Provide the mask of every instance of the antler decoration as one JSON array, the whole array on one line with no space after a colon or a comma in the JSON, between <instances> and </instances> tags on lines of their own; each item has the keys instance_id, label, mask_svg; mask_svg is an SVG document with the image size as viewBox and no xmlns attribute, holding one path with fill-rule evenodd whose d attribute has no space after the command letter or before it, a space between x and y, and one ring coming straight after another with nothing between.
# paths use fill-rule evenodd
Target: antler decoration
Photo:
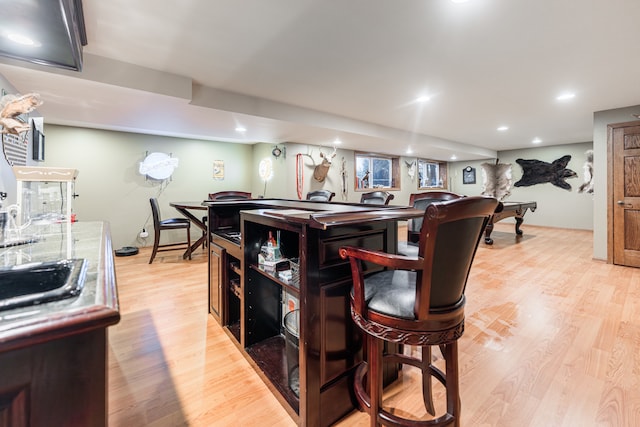
<instances>
[{"instance_id":1,"label":"antler decoration","mask_svg":"<svg viewBox=\"0 0 640 427\"><path fill-rule=\"evenodd\" d=\"M6 95L0 99L0 124L2 127L1 133L6 133L16 135L29 130L29 124L16 119L18 116L29 113L42 104L39 94L31 93L21 96L17 96L12 94Z\"/></svg>"}]
</instances>

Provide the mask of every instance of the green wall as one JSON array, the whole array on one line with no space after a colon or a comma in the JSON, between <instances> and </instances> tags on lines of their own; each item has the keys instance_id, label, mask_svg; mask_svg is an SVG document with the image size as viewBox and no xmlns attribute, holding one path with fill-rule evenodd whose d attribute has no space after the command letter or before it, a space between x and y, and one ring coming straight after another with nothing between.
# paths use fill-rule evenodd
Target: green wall
<instances>
[{"instance_id":1,"label":"green wall","mask_svg":"<svg viewBox=\"0 0 640 427\"><path fill-rule=\"evenodd\" d=\"M252 160L252 146L248 145L186 139L50 125L45 125L46 143L46 158L42 166L53 166L79 169L75 190L79 197L73 201L73 209L79 221L105 220L110 223L114 247L153 245L153 231L149 198L158 197L163 218L180 215L168 204L172 201L205 200L209 192L231 189L251 192L251 176L246 171ZM139 164L150 152L161 152L170 154L180 162L171 178L164 183L146 178L138 172ZM213 180L213 163L217 160L224 160L225 170L224 180ZM137 236L144 226L151 235L142 241ZM177 235L167 235L167 239L175 239ZM200 232L193 230L196 236Z\"/></svg>"},{"instance_id":2,"label":"green wall","mask_svg":"<svg viewBox=\"0 0 640 427\"><path fill-rule=\"evenodd\" d=\"M584 165L586 158L586 151L593 149L593 145L590 141L583 143L535 147L526 149L502 151L498 153L500 163L512 164L512 179L513 185L522 178L522 167L516 163L516 159L535 159L550 163L565 155L571 155L571 159L567 167L577 173L578 177L565 180L571 185L572 190L566 190L555 186L550 183L538 184L526 187L516 187L512 185L511 194L505 201L536 201L538 206L535 212L525 214L525 224L564 228L592 230L594 225L593 213L594 209L594 194L580 193L576 192L584 180ZM481 195L483 184L481 163L496 163L494 159L483 161L457 162L449 164L449 180L453 192L468 195ZM476 184L462 184L462 171L467 165L476 168Z\"/></svg>"},{"instance_id":3,"label":"green wall","mask_svg":"<svg viewBox=\"0 0 640 427\"><path fill-rule=\"evenodd\" d=\"M329 153L332 148L290 143L278 147L286 149L286 154L277 159L270 154L275 144L258 143L251 145L156 136L45 124L46 144L46 161L41 165L76 168L79 172L75 191L80 196L72 202L79 221L104 220L110 222L114 247L152 245L152 224L148 199L156 196L159 200L163 217L178 216L177 212L168 205L172 201L204 200L210 192L226 190L250 191L256 197L297 199L296 186L296 155L300 152L303 166L303 199L308 191L320 188L330 189L336 193L335 201L358 202L361 194L354 191L354 177L353 151L338 149L326 181L322 184L313 179L313 167L321 161L319 151ZM574 190L568 191L546 184L512 189L510 200L534 200L538 202L538 211L527 214L525 224L584 229L594 229L594 196L575 192L582 181L585 152L594 145L586 141L582 143L499 152L500 161L512 163L514 183L521 177L521 168L515 162L515 158L532 158L550 162L566 154L573 155L569 167L580 176L569 180ZM449 164L449 184L452 191L469 195L480 194L482 179L479 165L484 161L454 162ZM170 180L163 183L146 178L138 172L139 164L147 153L158 151L170 154L179 160L179 165ZM401 169L401 190L396 192L392 205L407 205L411 193L418 192L416 182L409 179L406 162L414 161L413 157L402 157L400 161ZM271 158L273 166L273 178L265 186L258 174L258 165L263 158ZM477 168L477 185L462 185L461 171L467 164ZM218 160L224 161L225 174L223 180L213 180L213 163ZM347 174L347 192L342 192L342 164L344 160ZM138 236L143 227L151 236L142 240ZM182 236L168 234L165 240L177 240Z\"/></svg>"}]
</instances>

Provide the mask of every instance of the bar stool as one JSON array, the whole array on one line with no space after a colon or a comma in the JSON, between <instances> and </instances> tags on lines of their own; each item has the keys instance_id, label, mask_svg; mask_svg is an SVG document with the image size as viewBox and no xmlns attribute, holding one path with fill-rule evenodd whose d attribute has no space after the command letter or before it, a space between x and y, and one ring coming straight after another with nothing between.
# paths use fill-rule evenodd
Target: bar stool
<instances>
[{"instance_id":1,"label":"bar stool","mask_svg":"<svg viewBox=\"0 0 640 427\"><path fill-rule=\"evenodd\" d=\"M315 201L327 202L331 202L336 193L329 190L321 189L319 190L311 191L307 193L306 200Z\"/></svg>"},{"instance_id":2,"label":"bar stool","mask_svg":"<svg viewBox=\"0 0 640 427\"><path fill-rule=\"evenodd\" d=\"M236 191L220 191L218 192L208 194L208 200L215 201L224 201L243 200L252 199L252 192ZM219 228L220 224L212 224L211 230L215 230ZM206 215L202 219L202 223L206 224L208 220ZM203 249L207 244L207 238L203 242ZM203 231L203 237L206 232Z\"/></svg>"},{"instance_id":3,"label":"bar stool","mask_svg":"<svg viewBox=\"0 0 640 427\"><path fill-rule=\"evenodd\" d=\"M408 205L420 210L425 210L431 203L456 199L463 197L465 196L462 195L444 191L426 191L428 192L414 193L410 194ZM417 243L419 238L422 224L422 218L413 218L407 221L407 242Z\"/></svg>"},{"instance_id":4,"label":"bar stool","mask_svg":"<svg viewBox=\"0 0 640 427\"><path fill-rule=\"evenodd\" d=\"M398 241L398 254L409 256L416 257L418 253L418 245L423 218L412 218L407 221L407 236L406 241ZM457 199L465 196L443 191L426 191L428 192L414 193L410 194L409 205L420 210L425 211L429 205L435 202L439 202Z\"/></svg>"},{"instance_id":5,"label":"bar stool","mask_svg":"<svg viewBox=\"0 0 640 427\"><path fill-rule=\"evenodd\" d=\"M426 209L420 234L418 257L414 258L355 247L343 247L339 250L341 257L350 261L353 283L351 295L351 315L357 326L364 332L367 345L366 361L357 368L354 381L354 391L361 408L370 414L371 426L387 425L396 426L460 426L460 400L459 393L457 340L463 335L464 325L465 286L474 257L485 227L499 202L495 198L481 197L467 197L449 201L432 203ZM382 407L383 362L411 365L421 369L423 400L426 409L434 418L427 420L412 420L401 417ZM431 390L431 376L446 387L446 412L436 417ZM422 357L415 357L401 353L383 354L384 342L422 347ZM430 346L440 346L446 364L445 373L432 364ZM365 375L369 386L364 385ZM363 266L366 261L366 274Z\"/></svg>"},{"instance_id":6,"label":"bar stool","mask_svg":"<svg viewBox=\"0 0 640 427\"><path fill-rule=\"evenodd\" d=\"M370 204L389 205L390 201L394 199L394 195L389 192L385 191L374 191L372 192L362 193L360 203L365 204Z\"/></svg>"}]
</instances>

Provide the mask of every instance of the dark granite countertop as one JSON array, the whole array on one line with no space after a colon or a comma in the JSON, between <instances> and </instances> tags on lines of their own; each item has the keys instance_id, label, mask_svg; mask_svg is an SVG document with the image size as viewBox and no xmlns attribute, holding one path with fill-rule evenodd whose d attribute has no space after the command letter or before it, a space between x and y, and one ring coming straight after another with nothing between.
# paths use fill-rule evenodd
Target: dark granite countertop
<instances>
[{"instance_id":1,"label":"dark granite countertop","mask_svg":"<svg viewBox=\"0 0 640 427\"><path fill-rule=\"evenodd\" d=\"M117 323L120 317L119 312L113 254L108 224L101 222L79 222L71 224L53 224L25 229L23 235L36 236L36 242L15 246L0 248L0 266L6 267L34 262L82 258L87 259L87 271L83 291L77 296L62 300L8 310L0 311L0 352L7 351L111 325Z\"/></svg>"}]
</instances>

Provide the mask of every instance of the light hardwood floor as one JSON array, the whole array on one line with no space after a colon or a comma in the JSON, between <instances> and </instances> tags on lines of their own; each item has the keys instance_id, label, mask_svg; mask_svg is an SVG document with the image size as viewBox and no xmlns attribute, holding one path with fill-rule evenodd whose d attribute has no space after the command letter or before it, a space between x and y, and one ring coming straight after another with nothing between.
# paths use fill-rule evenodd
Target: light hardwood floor
<instances>
[{"instance_id":1,"label":"light hardwood floor","mask_svg":"<svg viewBox=\"0 0 640 427\"><path fill-rule=\"evenodd\" d=\"M459 356L463 426L547 427L554 426L640 426L640 269L626 268L592 260L592 232L524 226L525 237L516 240L511 223L498 223L493 233L494 246L481 243L467 285L466 330L459 342ZM196 252L192 261L183 261L178 252L162 253L148 266L149 250L143 249L140 255L115 259L122 318L119 324L109 329L109 425L113 427L162 426L293 426L297 425L207 311L207 270L206 251ZM413 368L405 369L400 380L384 394L387 403L400 402L403 410L420 416L420 400ZM368 426L368 415L355 411L337 424L341 426ZM442 401L441 390L436 388L436 401Z\"/></svg>"}]
</instances>

